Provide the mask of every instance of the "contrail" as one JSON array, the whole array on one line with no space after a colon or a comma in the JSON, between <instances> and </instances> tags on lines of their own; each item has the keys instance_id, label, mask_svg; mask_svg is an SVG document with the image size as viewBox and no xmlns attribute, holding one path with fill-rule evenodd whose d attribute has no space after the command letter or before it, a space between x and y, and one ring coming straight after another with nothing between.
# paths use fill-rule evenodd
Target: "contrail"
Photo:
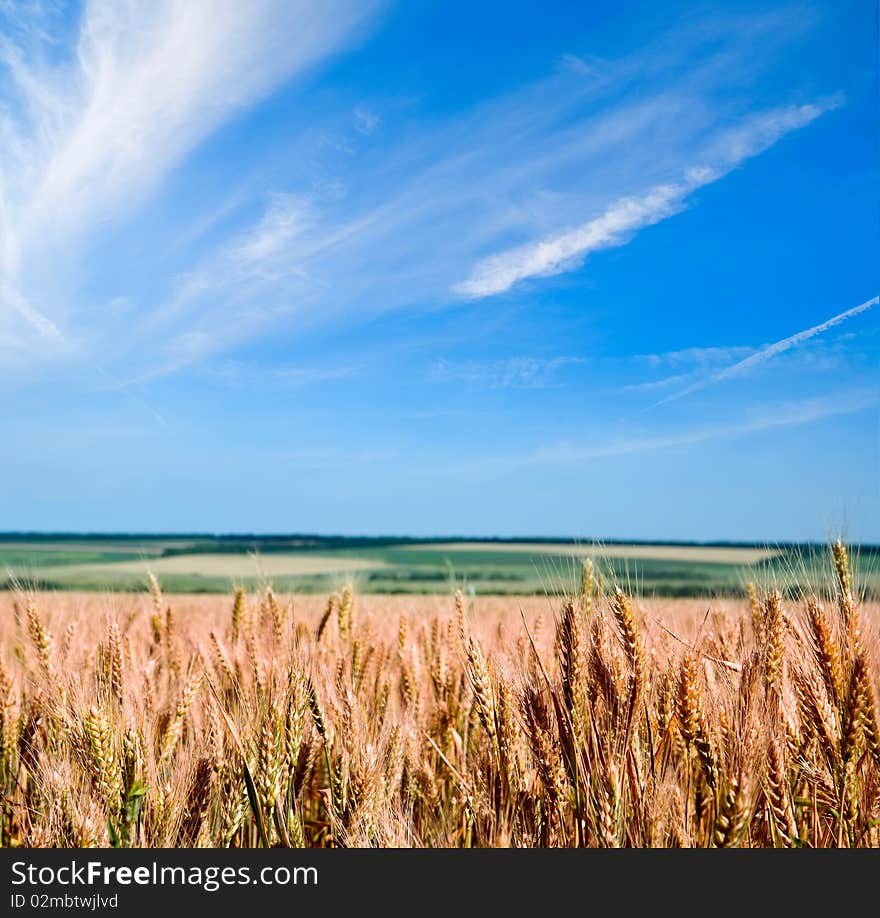
<instances>
[{"instance_id":1,"label":"contrail","mask_svg":"<svg viewBox=\"0 0 880 918\"><path fill-rule=\"evenodd\" d=\"M117 391L130 400L138 404L149 413L150 413L159 424L164 427L168 427L168 422L164 416L157 410L145 399L141 396L127 389L121 387L117 384L111 391ZM93 367L95 371L106 379L114 380L111 375L102 365L95 363Z\"/></svg>"},{"instance_id":2,"label":"contrail","mask_svg":"<svg viewBox=\"0 0 880 918\"><path fill-rule=\"evenodd\" d=\"M59 341L66 346L68 343L56 325L47 317L35 307L4 278L3 281L5 288L0 295L4 301L41 335L48 339Z\"/></svg>"},{"instance_id":3,"label":"contrail","mask_svg":"<svg viewBox=\"0 0 880 918\"><path fill-rule=\"evenodd\" d=\"M679 399L696 391L749 370L834 327L853 317L869 310L880 303L880 296L875 296L865 302L845 311L819 324L771 344L746 358L721 370L716 373L693 384L680 392L671 395L655 403L652 407L657 407Z\"/></svg>"}]
</instances>

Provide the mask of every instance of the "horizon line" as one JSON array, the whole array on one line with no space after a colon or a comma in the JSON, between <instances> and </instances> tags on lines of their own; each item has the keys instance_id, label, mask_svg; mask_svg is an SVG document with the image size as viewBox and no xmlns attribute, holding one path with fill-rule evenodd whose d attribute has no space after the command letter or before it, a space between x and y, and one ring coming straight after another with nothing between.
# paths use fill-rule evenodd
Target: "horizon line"
<instances>
[{"instance_id":1,"label":"horizon line","mask_svg":"<svg viewBox=\"0 0 880 918\"><path fill-rule=\"evenodd\" d=\"M451 542L475 543L492 542L511 544L535 543L542 544L582 544L586 546L617 545L734 547L750 547L755 548L826 547L834 540L831 536L826 541L809 540L750 540L717 538L695 539L643 538L604 538L571 536L441 535L419 536L396 533L390 534L357 534L292 532L284 533L183 531L140 531L0 530L0 543L18 539L31 539L35 540L56 539L75 541L88 539L131 540L195 539L234 542L249 540L275 542L293 541L404 542L420 544L443 544ZM880 551L880 542L859 542L844 540L853 547Z\"/></svg>"}]
</instances>

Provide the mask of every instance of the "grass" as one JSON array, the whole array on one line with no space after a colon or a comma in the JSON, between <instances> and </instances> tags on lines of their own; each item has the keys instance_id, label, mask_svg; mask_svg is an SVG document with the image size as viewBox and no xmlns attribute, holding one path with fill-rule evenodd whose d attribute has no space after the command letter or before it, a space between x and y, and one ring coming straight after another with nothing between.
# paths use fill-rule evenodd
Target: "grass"
<instances>
[{"instance_id":1,"label":"grass","mask_svg":"<svg viewBox=\"0 0 880 918\"><path fill-rule=\"evenodd\" d=\"M880 847L880 732L877 698L880 663L880 605L864 601L845 548L838 544L823 562L824 579L801 594L768 577L741 600L641 600L598 569L584 564L577 592L534 599L357 596L347 587L329 596L285 597L269 589L230 597L170 597L153 578L149 593L133 596L10 593L0 599L0 844L7 846L317 846Z\"/></svg>"},{"instance_id":2,"label":"grass","mask_svg":"<svg viewBox=\"0 0 880 918\"><path fill-rule=\"evenodd\" d=\"M614 543L597 545L554 541L448 541L297 537L51 537L10 536L0 538L0 585L50 589L136 591L142 589L148 570L157 574L170 592L226 593L240 584L252 592L271 580L278 589L303 593L327 593L347 581L355 581L361 593L434 593L455 583L481 594L542 594L547 582L562 583L571 591L577 585L582 557L601 559L612 578L651 596L744 595L746 582L769 572L799 583L807 579L814 564L810 546L785 546L769 549L754 546ZM880 594L880 551L863 546L855 560L861 583L871 596Z\"/></svg>"}]
</instances>

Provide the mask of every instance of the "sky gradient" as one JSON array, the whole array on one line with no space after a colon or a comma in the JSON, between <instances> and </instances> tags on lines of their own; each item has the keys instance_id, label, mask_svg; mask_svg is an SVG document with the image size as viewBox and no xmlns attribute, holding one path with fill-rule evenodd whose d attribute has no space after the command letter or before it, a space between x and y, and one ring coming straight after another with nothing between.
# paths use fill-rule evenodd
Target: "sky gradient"
<instances>
[{"instance_id":1,"label":"sky gradient","mask_svg":"<svg viewBox=\"0 0 880 918\"><path fill-rule=\"evenodd\" d=\"M536 536L763 541L820 540L840 530L855 541L880 542L880 351L876 4L870 3L463 3L272 0L90 0L84 4L0 2L0 366L2 370L0 531L149 531Z\"/></svg>"}]
</instances>

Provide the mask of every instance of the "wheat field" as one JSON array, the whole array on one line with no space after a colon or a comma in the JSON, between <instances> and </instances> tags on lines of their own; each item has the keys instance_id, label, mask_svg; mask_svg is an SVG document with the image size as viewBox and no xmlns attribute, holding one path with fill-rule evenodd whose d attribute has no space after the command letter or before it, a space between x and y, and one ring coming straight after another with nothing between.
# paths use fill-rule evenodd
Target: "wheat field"
<instances>
[{"instance_id":1,"label":"wheat field","mask_svg":"<svg viewBox=\"0 0 880 918\"><path fill-rule=\"evenodd\" d=\"M603 581L585 561L580 595L543 598L358 597L348 588L328 597L282 597L271 591L222 597L165 597L156 578L141 598L17 593L0 596L0 842L3 846L588 847L876 847L880 844L880 732L876 694L880 660L879 607L859 600L846 548L837 542L829 553L827 585L817 595L801 595L772 582L750 590L748 602L642 601Z\"/></svg>"}]
</instances>

